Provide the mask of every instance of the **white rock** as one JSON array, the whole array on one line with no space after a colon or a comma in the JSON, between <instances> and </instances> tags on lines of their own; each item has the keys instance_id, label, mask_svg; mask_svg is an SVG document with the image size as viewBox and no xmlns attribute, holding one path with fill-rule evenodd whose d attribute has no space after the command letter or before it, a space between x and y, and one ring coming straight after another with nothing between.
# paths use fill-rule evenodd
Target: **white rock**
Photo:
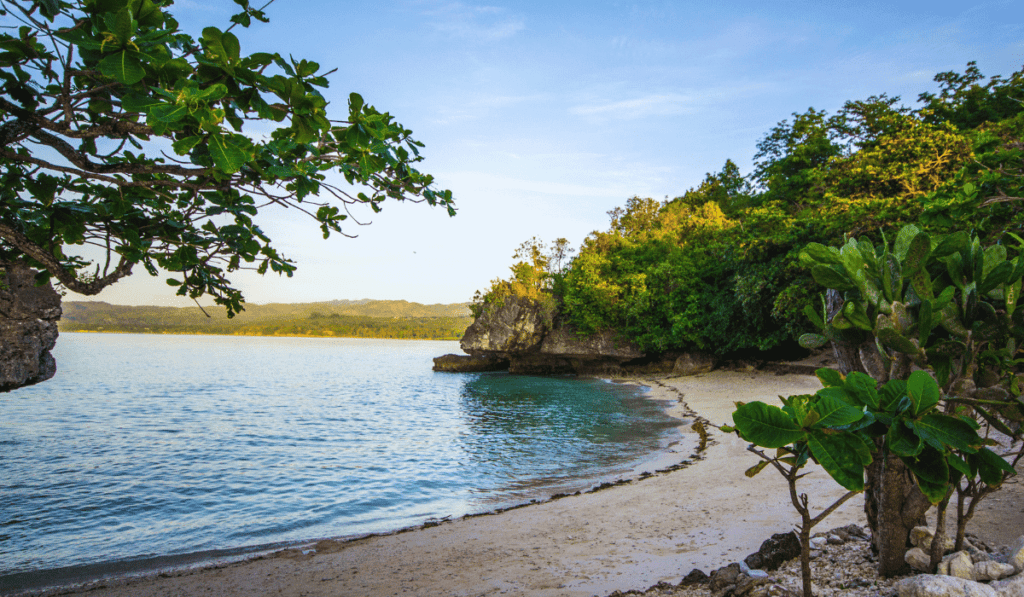
<instances>
[{"instance_id":1,"label":"white rock","mask_svg":"<svg viewBox=\"0 0 1024 597\"><path fill-rule=\"evenodd\" d=\"M927 527L922 526L912 528L910 537L911 543L916 546L921 548L926 551L930 550L932 541L934 537L933 531ZM955 545L955 540L949 536L948 532L944 542L944 553L953 549Z\"/></svg>"},{"instance_id":2,"label":"white rock","mask_svg":"<svg viewBox=\"0 0 1024 597\"><path fill-rule=\"evenodd\" d=\"M974 564L969 555L965 550L954 554L949 560L949 576L956 577L968 580L977 580L974 575Z\"/></svg>"},{"instance_id":3,"label":"white rock","mask_svg":"<svg viewBox=\"0 0 1024 597\"><path fill-rule=\"evenodd\" d=\"M919 547L914 547L907 551L905 555L905 561L913 568L920 571L929 572L930 557L924 550Z\"/></svg>"},{"instance_id":4,"label":"white rock","mask_svg":"<svg viewBox=\"0 0 1024 597\"><path fill-rule=\"evenodd\" d=\"M841 545L845 543L843 539L837 535L832 534L827 537L827 543L831 545Z\"/></svg>"},{"instance_id":5,"label":"white rock","mask_svg":"<svg viewBox=\"0 0 1024 597\"><path fill-rule=\"evenodd\" d=\"M810 545L811 549L815 549L819 550L823 548L827 543L827 537L818 536L810 539Z\"/></svg>"},{"instance_id":6,"label":"white rock","mask_svg":"<svg viewBox=\"0 0 1024 597\"><path fill-rule=\"evenodd\" d=\"M988 586L972 581L956 577L939 575L920 575L902 580L897 585L899 597L1000 597L996 590Z\"/></svg>"},{"instance_id":7,"label":"white rock","mask_svg":"<svg viewBox=\"0 0 1024 597\"><path fill-rule=\"evenodd\" d=\"M946 558L937 564L936 574L943 575L949 575L949 562Z\"/></svg>"},{"instance_id":8,"label":"white rock","mask_svg":"<svg viewBox=\"0 0 1024 597\"><path fill-rule=\"evenodd\" d=\"M973 569L975 580L984 581L1000 580L1014 574L1014 570L1013 566L993 561L984 561L975 563Z\"/></svg>"},{"instance_id":9,"label":"white rock","mask_svg":"<svg viewBox=\"0 0 1024 597\"><path fill-rule=\"evenodd\" d=\"M990 586L998 591L999 597L1024 597L1024 573L1009 579L992 582Z\"/></svg>"},{"instance_id":10,"label":"white rock","mask_svg":"<svg viewBox=\"0 0 1024 597\"><path fill-rule=\"evenodd\" d=\"M1017 573L1024 572L1024 536L1020 536L1011 547L1011 555L1007 562L1012 565Z\"/></svg>"},{"instance_id":11,"label":"white rock","mask_svg":"<svg viewBox=\"0 0 1024 597\"><path fill-rule=\"evenodd\" d=\"M761 570L751 570L747 573L749 577L755 579L768 578L769 575L768 572Z\"/></svg>"}]
</instances>

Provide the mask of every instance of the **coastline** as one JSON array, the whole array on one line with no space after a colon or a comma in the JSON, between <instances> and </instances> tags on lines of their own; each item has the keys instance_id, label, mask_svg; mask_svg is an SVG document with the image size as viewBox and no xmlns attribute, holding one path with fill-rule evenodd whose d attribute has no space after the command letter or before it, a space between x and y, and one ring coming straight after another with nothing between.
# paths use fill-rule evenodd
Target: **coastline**
<instances>
[{"instance_id":1,"label":"coastline","mask_svg":"<svg viewBox=\"0 0 1024 597\"><path fill-rule=\"evenodd\" d=\"M149 595L190 594L241 595L277 592L293 596L312 591L333 594L433 594L594 595L649 586L658 582L677 582L693 568L709 570L751 554L769 534L790 530L796 515L788 504L781 479L763 475L752 481L742 474L754 462L739 439L710 427L708 445L698 454L680 454L680 466L643 471L635 482L610 483L590 491L452 520L439 521L390 533L346 540L327 540L250 560L201 569L165 572L142 579L115 579L34 594ZM697 415L720 425L731 410L733 400L777 400L777 394L803 392L819 384L814 376L718 371L690 378L634 378L623 381L650 386L649 397L673 401L669 413L687 422ZM843 491L820 471L810 476L802 489L815 496L840 495ZM853 499L828 520L838 525L859 519L860 506ZM685 425L681 430L697 443L696 433Z\"/></svg>"},{"instance_id":2,"label":"coastline","mask_svg":"<svg viewBox=\"0 0 1024 597\"><path fill-rule=\"evenodd\" d=\"M756 461L740 439L709 426L707 444L674 467L644 471L635 481L608 483L595 489L449 520L443 519L389 533L309 543L240 562L151 574L143 578L119 578L32 595L87 594L97 597L195 595L237 596L262 594L301 595L503 595L586 597L647 588L660 583L677 583L694 567L708 572L753 553L770 534L791 530L797 521L781 477L765 473L749 480L742 473ZM735 400L778 402L777 396L814 391L820 386L815 376L753 371L718 371L693 377L647 377L615 380L650 386L649 398L673 400L670 411L687 421L698 417L716 425L727 422ZM1012 495L997 495L982 505L971 530L988 540L992 531L1005 535L1024 534L1020 514L1020 484ZM817 512L844 491L816 467L798 489L812 497L812 508ZM815 530L823 530L852 523L863 525L862 497L848 501ZM685 425L682 433L696 434Z\"/></svg>"}]
</instances>

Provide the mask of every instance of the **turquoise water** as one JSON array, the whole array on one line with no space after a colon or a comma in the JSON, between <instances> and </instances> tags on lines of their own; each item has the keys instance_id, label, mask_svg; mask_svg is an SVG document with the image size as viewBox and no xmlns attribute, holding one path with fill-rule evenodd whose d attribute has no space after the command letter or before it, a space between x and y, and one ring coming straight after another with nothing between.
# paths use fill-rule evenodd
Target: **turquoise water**
<instances>
[{"instance_id":1,"label":"turquoise water","mask_svg":"<svg viewBox=\"0 0 1024 597\"><path fill-rule=\"evenodd\" d=\"M430 518L487 510L568 489L586 487L598 479L630 469L665 443L679 423L663 413L663 405L643 397L643 388L584 378L432 373L431 357L459 350L456 343L382 340L89 334L64 333L55 350L59 371L52 381L0 395L0 577L30 571L385 531L421 523Z\"/></svg>"}]
</instances>

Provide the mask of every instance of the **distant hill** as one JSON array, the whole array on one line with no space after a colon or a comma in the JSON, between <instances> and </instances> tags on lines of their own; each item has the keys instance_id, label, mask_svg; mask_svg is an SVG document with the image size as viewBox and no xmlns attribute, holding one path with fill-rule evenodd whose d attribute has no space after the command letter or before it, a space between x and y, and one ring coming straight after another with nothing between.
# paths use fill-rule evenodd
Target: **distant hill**
<instances>
[{"instance_id":1,"label":"distant hill","mask_svg":"<svg viewBox=\"0 0 1024 597\"><path fill-rule=\"evenodd\" d=\"M228 319L223 309L218 307L205 308L210 317L197 307L122 306L101 302L64 302L60 331L196 334L319 336L413 339L459 339L472 320L467 303L426 305L405 301L380 301L364 299L355 301L341 300L314 303L246 305L245 310L232 319Z\"/></svg>"}]
</instances>

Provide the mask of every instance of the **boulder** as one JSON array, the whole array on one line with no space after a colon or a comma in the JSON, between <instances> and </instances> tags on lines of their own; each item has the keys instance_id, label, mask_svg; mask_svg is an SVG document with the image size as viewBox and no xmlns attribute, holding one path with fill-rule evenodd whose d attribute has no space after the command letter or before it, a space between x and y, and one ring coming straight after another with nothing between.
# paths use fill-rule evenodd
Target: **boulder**
<instances>
[{"instance_id":1,"label":"boulder","mask_svg":"<svg viewBox=\"0 0 1024 597\"><path fill-rule=\"evenodd\" d=\"M999 592L1000 597L1024 597L1024 574L1019 574L1009 579L994 581L989 585Z\"/></svg>"},{"instance_id":2,"label":"boulder","mask_svg":"<svg viewBox=\"0 0 1024 597\"><path fill-rule=\"evenodd\" d=\"M542 308L537 302L531 299L513 296L505 297L502 306L492 306L486 310L470 325L460 343L462 350L471 355L481 355L490 354L507 358L509 354L534 351L538 349L548 329L548 323Z\"/></svg>"},{"instance_id":3,"label":"boulder","mask_svg":"<svg viewBox=\"0 0 1024 597\"><path fill-rule=\"evenodd\" d=\"M948 576L951 576L969 580L976 580L974 573L974 564L969 554L965 551L955 552L948 560L949 564Z\"/></svg>"},{"instance_id":4,"label":"boulder","mask_svg":"<svg viewBox=\"0 0 1024 597\"><path fill-rule=\"evenodd\" d=\"M1007 563L1013 566L1016 572L1019 573L1024 572L1024 536L1021 536L1015 541L1010 550L1010 556Z\"/></svg>"},{"instance_id":5,"label":"boulder","mask_svg":"<svg viewBox=\"0 0 1024 597\"><path fill-rule=\"evenodd\" d=\"M51 352L58 336L57 323L62 313L60 304L61 298L49 283L37 287L35 283L35 272L22 262L0 263L0 391L9 391L16 388L37 383L52 378L56 371L56 364Z\"/></svg>"},{"instance_id":6,"label":"boulder","mask_svg":"<svg viewBox=\"0 0 1024 597\"><path fill-rule=\"evenodd\" d=\"M686 353L678 357L673 368L672 375L677 376L689 376L701 374L709 372L713 369L717 363L714 357L703 353L696 352L694 353Z\"/></svg>"},{"instance_id":7,"label":"boulder","mask_svg":"<svg viewBox=\"0 0 1024 597\"><path fill-rule=\"evenodd\" d=\"M680 587L698 584L703 584L709 581L709 576L699 569L693 569L682 579L678 586Z\"/></svg>"},{"instance_id":8,"label":"boulder","mask_svg":"<svg viewBox=\"0 0 1024 597\"><path fill-rule=\"evenodd\" d=\"M762 543L757 553L751 554L743 561L750 569L771 570L778 569L784 562L799 556L801 549L800 542L795 532L776 534Z\"/></svg>"},{"instance_id":9,"label":"boulder","mask_svg":"<svg viewBox=\"0 0 1024 597\"><path fill-rule=\"evenodd\" d=\"M434 365L432 370L444 372L480 372L506 370L509 368L509 361L496 356L488 355L464 355L448 354L433 359Z\"/></svg>"},{"instance_id":10,"label":"boulder","mask_svg":"<svg viewBox=\"0 0 1024 597\"><path fill-rule=\"evenodd\" d=\"M709 579L709 589L713 592L717 592L727 587L735 585L741 576L740 565L737 563L733 563L712 572Z\"/></svg>"},{"instance_id":11,"label":"boulder","mask_svg":"<svg viewBox=\"0 0 1024 597\"><path fill-rule=\"evenodd\" d=\"M925 526L919 526L913 528L911 532L910 539L912 544L923 549L924 551L929 552L931 548L931 544L935 533L929 528ZM944 553L952 550L955 546L955 540L947 535L943 545L944 549Z\"/></svg>"},{"instance_id":12,"label":"boulder","mask_svg":"<svg viewBox=\"0 0 1024 597\"><path fill-rule=\"evenodd\" d=\"M898 597L999 597L999 593L991 587L974 581L950 576L938 575L920 575L904 579L897 583Z\"/></svg>"},{"instance_id":13,"label":"boulder","mask_svg":"<svg viewBox=\"0 0 1024 597\"><path fill-rule=\"evenodd\" d=\"M915 547L905 552L905 561L914 569L923 572L929 572L930 564L930 558L929 554L919 547Z\"/></svg>"},{"instance_id":14,"label":"boulder","mask_svg":"<svg viewBox=\"0 0 1024 597\"><path fill-rule=\"evenodd\" d=\"M1011 576L1015 572L1013 566L995 561L982 561L974 564L973 571L975 580L982 581L990 581L999 580Z\"/></svg>"}]
</instances>

